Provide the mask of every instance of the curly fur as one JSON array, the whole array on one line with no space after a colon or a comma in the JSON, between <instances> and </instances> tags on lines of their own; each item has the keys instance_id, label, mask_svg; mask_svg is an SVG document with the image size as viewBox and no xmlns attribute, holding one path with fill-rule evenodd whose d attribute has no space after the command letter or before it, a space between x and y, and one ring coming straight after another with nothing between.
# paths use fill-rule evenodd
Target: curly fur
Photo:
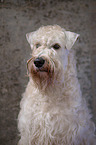
<instances>
[{"instance_id":1,"label":"curly fur","mask_svg":"<svg viewBox=\"0 0 96 145\"><path fill-rule=\"evenodd\" d=\"M72 34L72 40L68 38L67 32L59 26L56 25L52 26L47 26L39 28L38 30L27 35L28 42L29 42L32 49L32 58L28 61L29 81L20 104L21 109L18 118L18 128L20 133L21 139L20 137L19 145L96 145L96 138L94 134L95 130L94 124L91 120L92 117L86 103L86 100L82 96L79 83L77 78L76 65L73 50L70 50L70 45L71 47L76 40L77 36L74 32L74 39L73 36L73 32L69 32ZM47 61L42 68L38 69L34 66L34 61L38 56L42 57ZM54 43L60 44L61 48L58 50L54 50L52 47ZM42 45L36 50L36 44L39 43ZM72 42L69 45L67 42L68 40Z\"/></svg>"}]
</instances>

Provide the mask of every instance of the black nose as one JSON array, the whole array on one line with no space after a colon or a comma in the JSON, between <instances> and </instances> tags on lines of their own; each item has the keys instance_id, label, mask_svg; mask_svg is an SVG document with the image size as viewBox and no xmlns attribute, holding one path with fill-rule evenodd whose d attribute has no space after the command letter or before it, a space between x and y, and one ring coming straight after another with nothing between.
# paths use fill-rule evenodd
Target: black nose
<instances>
[{"instance_id":1,"label":"black nose","mask_svg":"<svg viewBox=\"0 0 96 145\"><path fill-rule=\"evenodd\" d=\"M35 66L39 68L43 66L45 62L45 60L41 57L37 58L34 60L34 62Z\"/></svg>"}]
</instances>

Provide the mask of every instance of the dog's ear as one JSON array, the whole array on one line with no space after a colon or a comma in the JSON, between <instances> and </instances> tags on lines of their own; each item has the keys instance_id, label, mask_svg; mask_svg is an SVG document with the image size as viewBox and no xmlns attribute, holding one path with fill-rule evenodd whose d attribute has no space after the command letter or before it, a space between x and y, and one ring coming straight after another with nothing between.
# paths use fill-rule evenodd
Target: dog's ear
<instances>
[{"instance_id":1,"label":"dog's ear","mask_svg":"<svg viewBox=\"0 0 96 145\"><path fill-rule=\"evenodd\" d=\"M71 49L74 44L76 40L80 35L73 32L67 31L65 31L66 37L66 47L69 51Z\"/></svg>"},{"instance_id":2,"label":"dog's ear","mask_svg":"<svg viewBox=\"0 0 96 145\"><path fill-rule=\"evenodd\" d=\"M33 46L32 41L32 39L34 32L31 32L26 34L26 38L32 49Z\"/></svg>"}]
</instances>

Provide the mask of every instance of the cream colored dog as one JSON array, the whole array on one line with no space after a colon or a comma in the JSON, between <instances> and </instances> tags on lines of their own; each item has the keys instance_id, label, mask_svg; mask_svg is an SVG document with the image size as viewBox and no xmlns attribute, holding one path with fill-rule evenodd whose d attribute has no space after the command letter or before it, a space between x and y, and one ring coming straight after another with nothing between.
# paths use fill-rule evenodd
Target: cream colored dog
<instances>
[{"instance_id":1,"label":"cream colored dog","mask_svg":"<svg viewBox=\"0 0 96 145\"><path fill-rule=\"evenodd\" d=\"M68 31L64 29L57 25L52 26L48 25L50 26L45 26L38 29L37 31L27 34L27 39L31 47L32 51L32 58L27 62L29 74L29 81L26 89L20 104L21 108L18 119L18 126L21 138L18 145L96 145L96 141L94 133L95 132L95 128L94 124L91 120L91 115L87 107L85 99L82 96L79 83L77 77L76 69L76 65L73 53L71 49L76 40L79 35L75 33Z\"/></svg>"}]
</instances>

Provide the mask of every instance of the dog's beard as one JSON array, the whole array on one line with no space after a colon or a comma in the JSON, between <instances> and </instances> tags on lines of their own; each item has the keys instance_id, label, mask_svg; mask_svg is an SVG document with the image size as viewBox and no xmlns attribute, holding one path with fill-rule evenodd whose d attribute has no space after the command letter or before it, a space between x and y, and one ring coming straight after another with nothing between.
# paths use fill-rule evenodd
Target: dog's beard
<instances>
[{"instance_id":1,"label":"dog's beard","mask_svg":"<svg viewBox=\"0 0 96 145\"><path fill-rule=\"evenodd\" d=\"M44 90L49 86L53 84L55 77L55 65L52 60L48 61L50 60L45 60L45 63L42 67L38 68L34 65L34 59L30 59L28 62L28 66L27 64L28 68L29 76L30 76L38 88L42 89L43 90Z\"/></svg>"}]
</instances>

